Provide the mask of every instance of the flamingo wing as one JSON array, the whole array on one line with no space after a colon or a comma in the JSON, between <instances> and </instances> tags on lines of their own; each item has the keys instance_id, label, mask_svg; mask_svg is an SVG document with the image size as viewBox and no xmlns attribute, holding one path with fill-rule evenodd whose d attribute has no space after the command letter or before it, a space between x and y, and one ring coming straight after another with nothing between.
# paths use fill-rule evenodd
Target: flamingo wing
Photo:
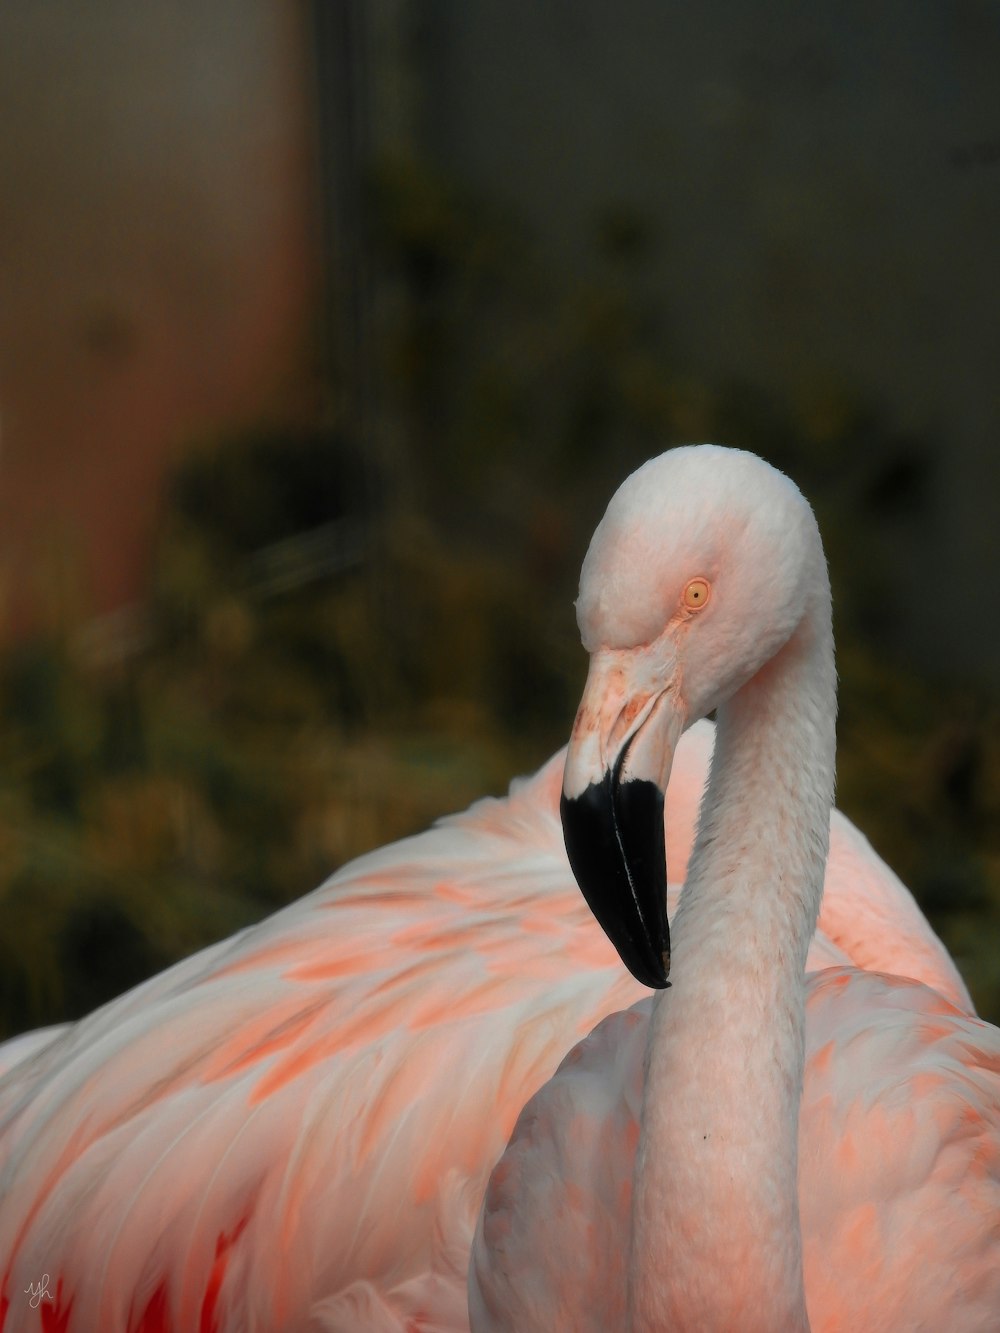
<instances>
[{"instance_id":1,"label":"flamingo wing","mask_svg":"<svg viewBox=\"0 0 1000 1333\"><path fill-rule=\"evenodd\" d=\"M861 969L906 977L930 987L957 1007L974 1014L972 999L954 961L927 921L909 890L875 851L866 837L836 808L831 813L831 837L818 928L830 941L840 946L851 962Z\"/></svg>"},{"instance_id":2,"label":"flamingo wing","mask_svg":"<svg viewBox=\"0 0 1000 1333\"><path fill-rule=\"evenodd\" d=\"M520 1109L569 1047L604 1015L641 995L591 918L568 872L558 819L559 757L501 801L487 801L419 836L360 859L318 890L265 922L176 966L66 1029L18 1046L0 1091L0 1328L122 1331L298 1328L465 1328L465 1270L478 1201ZM32 1308L25 1293L47 1273L50 1293Z\"/></svg>"},{"instance_id":3,"label":"flamingo wing","mask_svg":"<svg viewBox=\"0 0 1000 1333\"><path fill-rule=\"evenodd\" d=\"M0 1080L13 1067L37 1052L68 1030L69 1024L62 1024L39 1029L18 1035L0 1044Z\"/></svg>"}]
</instances>

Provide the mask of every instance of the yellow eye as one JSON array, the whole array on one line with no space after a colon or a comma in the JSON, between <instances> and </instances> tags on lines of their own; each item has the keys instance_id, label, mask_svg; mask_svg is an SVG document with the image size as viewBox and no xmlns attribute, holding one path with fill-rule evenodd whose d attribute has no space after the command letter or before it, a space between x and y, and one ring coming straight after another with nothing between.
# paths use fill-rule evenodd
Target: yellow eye
<instances>
[{"instance_id":1,"label":"yellow eye","mask_svg":"<svg viewBox=\"0 0 1000 1333\"><path fill-rule=\"evenodd\" d=\"M711 589L710 583L703 576L690 580L683 591L683 602L685 607L690 610L698 610L705 606L709 600Z\"/></svg>"}]
</instances>

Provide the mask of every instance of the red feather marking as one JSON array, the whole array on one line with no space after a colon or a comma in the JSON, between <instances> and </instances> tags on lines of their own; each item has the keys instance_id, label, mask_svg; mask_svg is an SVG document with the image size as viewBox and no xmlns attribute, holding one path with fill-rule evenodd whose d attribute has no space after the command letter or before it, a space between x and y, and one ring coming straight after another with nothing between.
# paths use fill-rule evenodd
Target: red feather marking
<instances>
[{"instance_id":1,"label":"red feather marking","mask_svg":"<svg viewBox=\"0 0 1000 1333\"><path fill-rule=\"evenodd\" d=\"M207 1284L200 1317L199 1333L218 1333L217 1308L218 1300L229 1262L229 1252L247 1225L250 1216L244 1216L230 1234L220 1233L216 1243L215 1259Z\"/></svg>"},{"instance_id":2,"label":"red feather marking","mask_svg":"<svg viewBox=\"0 0 1000 1333\"><path fill-rule=\"evenodd\" d=\"M134 1323L130 1316L127 1333L172 1333L166 1283L164 1279L154 1291L138 1323Z\"/></svg>"},{"instance_id":3,"label":"red feather marking","mask_svg":"<svg viewBox=\"0 0 1000 1333\"><path fill-rule=\"evenodd\" d=\"M832 1038L814 1052L810 1060L810 1070L814 1075L828 1072L835 1053L835 1043Z\"/></svg>"},{"instance_id":4,"label":"red feather marking","mask_svg":"<svg viewBox=\"0 0 1000 1333\"><path fill-rule=\"evenodd\" d=\"M436 883L433 889L434 896L444 901L465 905L474 905L481 901L483 895L481 887L469 888L447 880Z\"/></svg>"},{"instance_id":5,"label":"red feather marking","mask_svg":"<svg viewBox=\"0 0 1000 1333\"><path fill-rule=\"evenodd\" d=\"M213 971L212 978L213 983L222 978L249 971L257 971L271 966L278 967L297 956L301 948L301 942L294 938L282 940L255 950L222 965Z\"/></svg>"},{"instance_id":6,"label":"red feather marking","mask_svg":"<svg viewBox=\"0 0 1000 1333\"><path fill-rule=\"evenodd\" d=\"M54 1301L42 1299L40 1306L42 1333L67 1333L74 1298L69 1299L64 1311L62 1307L62 1290L63 1284L61 1276L57 1282Z\"/></svg>"},{"instance_id":7,"label":"red feather marking","mask_svg":"<svg viewBox=\"0 0 1000 1333\"><path fill-rule=\"evenodd\" d=\"M381 907L394 908L412 906L418 908L426 907L427 895L424 890L400 887L408 882L421 883L428 872L426 864L416 861L394 863L388 873L383 869L367 875L352 876L349 889L331 885L328 896L315 904L318 908L342 911L359 907L365 910Z\"/></svg>"},{"instance_id":8,"label":"red feather marking","mask_svg":"<svg viewBox=\"0 0 1000 1333\"><path fill-rule=\"evenodd\" d=\"M441 927L433 921L420 921L395 931L390 938L391 945L397 950L405 955L416 950L459 951L469 949L470 937L468 923L463 921L457 926L446 925Z\"/></svg>"},{"instance_id":9,"label":"red feather marking","mask_svg":"<svg viewBox=\"0 0 1000 1333\"><path fill-rule=\"evenodd\" d=\"M289 968L283 975L287 980L308 983L335 980L342 977L372 974L382 970L392 970L398 963L399 957L391 945L380 950L359 947L352 953L342 956L330 958Z\"/></svg>"},{"instance_id":10,"label":"red feather marking","mask_svg":"<svg viewBox=\"0 0 1000 1333\"><path fill-rule=\"evenodd\" d=\"M405 1027L411 1031L418 1032L432 1029L450 1020L461 1018L465 1019L499 1010L510 995L510 983L508 975L487 976L476 987L469 986L458 1003L455 996L433 991L414 1001L405 1017Z\"/></svg>"},{"instance_id":11,"label":"red feather marking","mask_svg":"<svg viewBox=\"0 0 1000 1333\"><path fill-rule=\"evenodd\" d=\"M0 1333L3 1333L6 1321L6 1317L10 1302L7 1296L8 1285L10 1276L9 1271L5 1274L2 1286L0 1289Z\"/></svg>"},{"instance_id":12,"label":"red feather marking","mask_svg":"<svg viewBox=\"0 0 1000 1333\"><path fill-rule=\"evenodd\" d=\"M372 996L384 995L390 992L402 993L412 986L415 981L419 981L426 977L432 981L440 974L441 962L439 957L433 955L422 958L418 956L415 961L407 966L399 968L391 975L378 982L370 992Z\"/></svg>"},{"instance_id":13,"label":"red feather marking","mask_svg":"<svg viewBox=\"0 0 1000 1333\"><path fill-rule=\"evenodd\" d=\"M240 1026L229 1040L223 1043L210 1057L202 1073L202 1081L206 1083L232 1076L259 1062L267 1056L287 1049L324 1014L328 1004L327 996L322 996L304 1009L298 1010L282 1021L276 1018L274 1010L268 1010ZM301 996L293 997L296 1005L301 1004Z\"/></svg>"},{"instance_id":14,"label":"red feather marking","mask_svg":"<svg viewBox=\"0 0 1000 1333\"><path fill-rule=\"evenodd\" d=\"M95 1135L88 1125L84 1124L71 1130L58 1157L49 1170L45 1180L39 1184L28 1210L16 1236L10 1258L15 1255L29 1229L51 1194L57 1187L72 1163L81 1156L90 1145Z\"/></svg>"},{"instance_id":15,"label":"red feather marking","mask_svg":"<svg viewBox=\"0 0 1000 1333\"><path fill-rule=\"evenodd\" d=\"M373 1046L387 1035L396 1031L399 1024L399 1009L398 998L391 994L378 1005L363 1006L359 1013L341 1023L336 1030L316 1039L310 1044L302 1044L277 1060L257 1082L250 1093L249 1102L251 1106L259 1104L289 1083L320 1063L353 1048L366 1044Z\"/></svg>"}]
</instances>

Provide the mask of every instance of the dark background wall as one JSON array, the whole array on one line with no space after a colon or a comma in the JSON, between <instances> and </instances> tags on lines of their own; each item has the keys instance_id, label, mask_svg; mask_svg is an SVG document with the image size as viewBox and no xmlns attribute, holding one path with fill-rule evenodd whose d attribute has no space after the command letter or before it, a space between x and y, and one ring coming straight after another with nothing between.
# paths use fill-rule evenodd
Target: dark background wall
<instances>
[{"instance_id":1,"label":"dark background wall","mask_svg":"<svg viewBox=\"0 0 1000 1333\"><path fill-rule=\"evenodd\" d=\"M926 668L996 679L1000 666L998 617L983 615L984 581L1000 562L1000 376L1000 245L1000 13L980 0L921 0L916 4L678 4L516 3L482 0L474 5L432 4L413 46L422 81L421 142L442 168L523 221L566 280L593 265L595 235L617 214L641 225L647 243L642 268L643 287L662 321L673 372L711 383L738 378L809 412L861 400L881 414L889 436L879 453L910 458L914 504L888 531L880 555L897 590L891 641Z\"/></svg>"}]
</instances>

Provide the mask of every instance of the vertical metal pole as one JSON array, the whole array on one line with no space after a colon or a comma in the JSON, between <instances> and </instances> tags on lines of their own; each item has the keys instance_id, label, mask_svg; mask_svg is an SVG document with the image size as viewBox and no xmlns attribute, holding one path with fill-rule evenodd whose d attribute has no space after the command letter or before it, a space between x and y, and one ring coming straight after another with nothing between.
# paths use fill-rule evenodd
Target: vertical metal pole
<instances>
[{"instance_id":1,"label":"vertical metal pole","mask_svg":"<svg viewBox=\"0 0 1000 1333\"><path fill-rule=\"evenodd\" d=\"M322 315L321 367L331 418L342 422L354 444L363 451L370 445L372 372L371 341L370 259L367 240L366 187L371 164L367 96L368 74L363 0L312 0L321 228L325 288Z\"/></svg>"}]
</instances>

